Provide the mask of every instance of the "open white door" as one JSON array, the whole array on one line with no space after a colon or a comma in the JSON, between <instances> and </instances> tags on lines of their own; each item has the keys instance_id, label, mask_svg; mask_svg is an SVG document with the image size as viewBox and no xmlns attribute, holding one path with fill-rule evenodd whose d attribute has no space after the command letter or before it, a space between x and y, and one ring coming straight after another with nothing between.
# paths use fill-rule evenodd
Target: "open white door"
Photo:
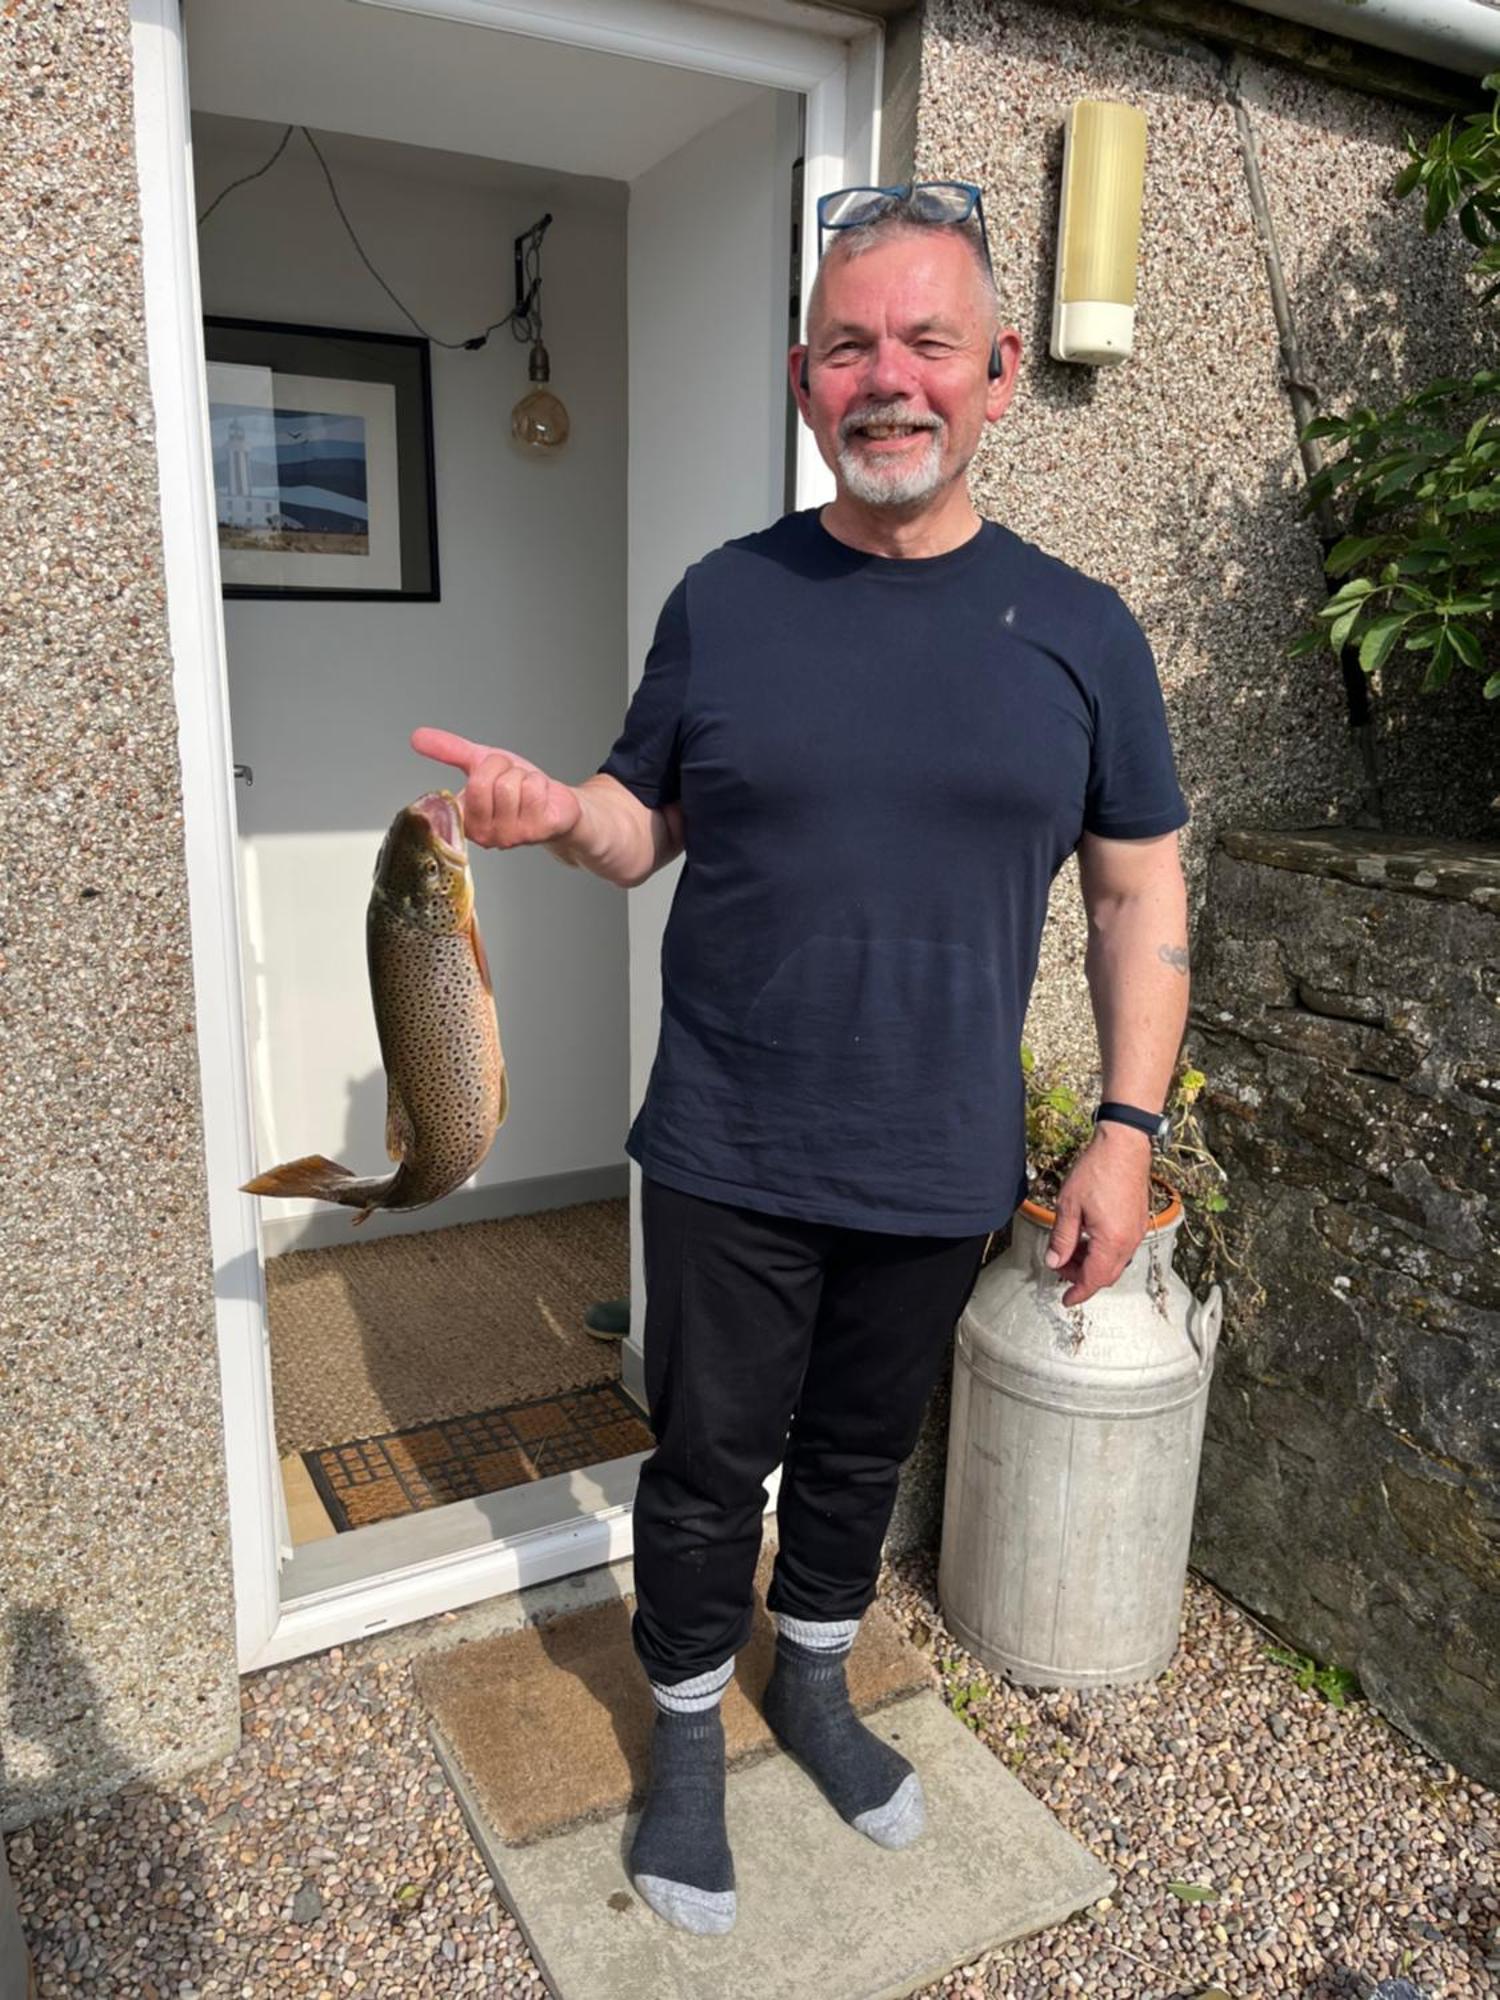
<instances>
[{"instance_id":1,"label":"open white door","mask_svg":"<svg viewBox=\"0 0 1500 2000\"><path fill-rule=\"evenodd\" d=\"M756 0L754 19L677 0L557 0L545 7L502 0L394 0L410 13L438 16L765 86L770 90L707 135L749 170L693 181L690 145L636 182L630 222L630 524L628 661L622 661L622 701L640 671L659 606L687 564L723 539L770 522L785 504L784 355L790 242L789 174L803 117L803 289L814 259L813 202L826 188L871 178L878 147L880 30L846 15L812 16L805 6ZM269 1359L254 1203L236 1190L253 1171L222 615L208 448L185 63L179 0L131 0L148 353L159 448L168 615L178 704L204 1122L240 1662L243 1671L629 1553L629 1512L625 1502L563 1524L544 1523L521 1543L466 1544L289 1612L280 1602L280 1475L271 1428ZM637 1103L655 1041L660 933L671 880L636 891L631 917L632 1086ZM799 506L832 492L824 469L802 433L794 482ZM744 262L729 286L715 282L722 259L751 259L764 315L745 312ZM633 1219L634 1291L639 1325L638 1227Z\"/></svg>"}]
</instances>

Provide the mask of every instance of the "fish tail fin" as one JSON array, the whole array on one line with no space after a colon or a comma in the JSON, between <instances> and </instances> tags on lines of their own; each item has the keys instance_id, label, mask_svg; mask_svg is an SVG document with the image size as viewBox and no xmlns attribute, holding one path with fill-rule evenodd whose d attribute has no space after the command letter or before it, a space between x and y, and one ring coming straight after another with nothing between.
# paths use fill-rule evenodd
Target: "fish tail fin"
<instances>
[{"instance_id":1,"label":"fish tail fin","mask_svg":"<svg viewBox=\"0 0 1500 2000\"><path fill-rule=\"evenodd\" d=\"M375 1179L355 1175L351 1170L320 1155L312 1155L282 1164L244 1184L241 1191L258 1195L285 1198L311 1198L362 1208L367 1215L372 1208L381 1205L377 1197L389 1186L389 1178Z\"/></svg>"}]
</instances>

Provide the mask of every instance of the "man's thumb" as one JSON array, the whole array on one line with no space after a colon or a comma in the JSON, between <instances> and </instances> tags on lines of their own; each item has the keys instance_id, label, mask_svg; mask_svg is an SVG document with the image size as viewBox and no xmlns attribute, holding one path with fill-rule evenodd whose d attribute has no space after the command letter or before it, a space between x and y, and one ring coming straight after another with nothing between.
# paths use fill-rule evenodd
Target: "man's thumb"
<instances>
[{"instance_id":1,"label":"man's thumb","mask_svg":"<svg viewBox=\"0 0 1500 2000\"><path fill-rule=\"evenodd\" d=\"M1067 1262L1075 1247L1079 1229L1079 1218L1074 1212L1059 1214L1049 1239L1049 1245L1045 1254L1045 1260L1049 1267L1056 1268Z\"/></svg>"}]
</instances>

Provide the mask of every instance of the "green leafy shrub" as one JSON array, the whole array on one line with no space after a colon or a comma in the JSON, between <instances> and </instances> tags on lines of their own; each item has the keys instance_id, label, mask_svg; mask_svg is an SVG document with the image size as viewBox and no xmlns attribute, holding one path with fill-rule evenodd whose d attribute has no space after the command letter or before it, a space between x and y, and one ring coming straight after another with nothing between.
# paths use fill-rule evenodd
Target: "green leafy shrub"
<instances>
[{"instance_id":1,"label":"green leafy shrub","mask_svg":"<svg viewBox=\"0 0 1500 2000\"><path fill-rule=\"evenodd\" d=\"M1325 556L1327 575L1346 579L1317 612L1317 625L1293 642L1292 656L1356 645L1361 671L1372 676L1397 650L1427 658L1421 688L1426 693L1443 687L1456 667L1486 674L1484 644L1500 602L1500 368L1483 368L1467 377L1442 377L1382 412L1366 406L1312 420L1299 436L1346 447L1308 482L1301 509L1310 514L1342 490L1348 529ZM1473 269L1496 280L1481 295L1486 303L1500 290L1500 102L1488 110L1448 124L1423 147L1407 133L1409 160L1394 184L1398 198L1425 191L1423 223L1429 235L1456 209L1460 230L1478 252ZM1500 696L1500 672L1488 672L1482 689L1487 700ZM1484 88L1500 92L1500 70L1485 76Z\"/></svg>"}]
</instances>

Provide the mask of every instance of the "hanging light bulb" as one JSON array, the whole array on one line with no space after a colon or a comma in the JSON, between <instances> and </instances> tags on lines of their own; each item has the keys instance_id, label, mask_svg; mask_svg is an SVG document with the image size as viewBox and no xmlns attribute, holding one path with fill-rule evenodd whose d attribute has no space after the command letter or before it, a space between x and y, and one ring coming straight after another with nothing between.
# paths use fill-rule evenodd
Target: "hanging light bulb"
<instances>
[{"instance_id":1,"label":"hanging light bulb","mask_svg":"<svg viewBox=\"0 0 1500 2000\"><path fill-rule=\"evenodd\" d=\"M565 445L570 433L570 418L562 401L545 386L534 386L514 407L511 417L511 435L518 444L539 451L553 451ZM549 358L545 347L538 338L530 349L529 376L533 385L546 385L550 379Z\"/></svg>"},{"instance_id":2,"label":"hanging light bulb","mask_svg":"<svg viewBox=\"0 0 1500 2000\"><path fill-rule=\"evenodd\" d=\"M566 444L571 428L567 409L546 385L550 379L549 358L542 339L541 276L541 244L553 217L548 213L514 241L516 305L511 317L513 336L530 344L529 377L534 387L515 404L511 416L511 434L517 444L528 451L552 452Z\"/></svg>"}]
</instances>

